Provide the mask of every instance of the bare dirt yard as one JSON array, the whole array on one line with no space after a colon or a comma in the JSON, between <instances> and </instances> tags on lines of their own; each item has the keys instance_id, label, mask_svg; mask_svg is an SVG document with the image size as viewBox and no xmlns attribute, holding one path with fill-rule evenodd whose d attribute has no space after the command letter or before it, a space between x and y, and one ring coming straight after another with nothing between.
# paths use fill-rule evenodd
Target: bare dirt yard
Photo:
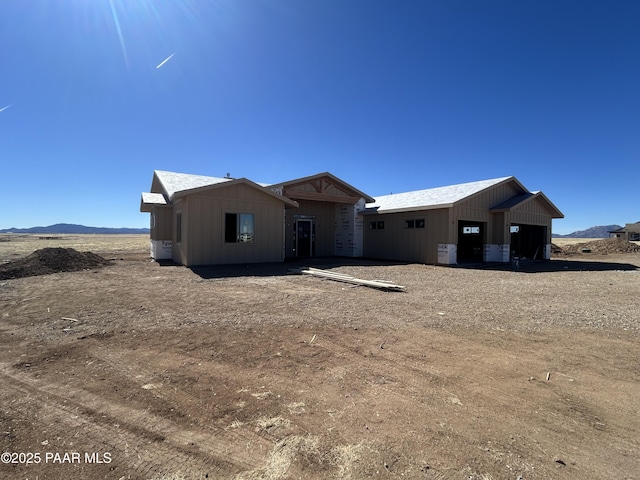
<instances>
[{"instance_id":1,"label":"bare dirt yard","mask_svg":"<svg viewBox=\"0 0 640 480\"><path fill-rule=\"evenodd\" d=\"M0 280L0 479L259 479L396 478L419 479L640 479L640 253L561 255L548 262L521 262L520 267L479 265L462 268L338 259L315 259L313 266L370 280L388 280L406 287L405 292L391 292L288 272L308 262L193 269L150 261L146 236L67 236L56 239L14 238L0 243L0 262L15 261L43 247L70 247L112 259L108 264L83 270Z\"/></svg>"}]
</instances>

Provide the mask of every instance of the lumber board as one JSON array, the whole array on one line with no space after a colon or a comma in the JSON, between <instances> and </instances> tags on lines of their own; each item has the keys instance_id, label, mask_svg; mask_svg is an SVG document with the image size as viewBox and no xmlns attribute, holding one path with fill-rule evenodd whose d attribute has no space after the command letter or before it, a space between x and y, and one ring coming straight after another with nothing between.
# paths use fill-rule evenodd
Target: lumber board
<instances>
[{"instance_id":1,"label":"lumber board","mask_svg":"<svg viewBox=\"0 0 640 480\"><path fill-rule=\"evenodd\" d=\"M397 285L387 281L369 280L356 278L349 275L337 272L326 271L312 267L307 268L309 269L299 269L296 273L304 274L352 284L385 290L398 291L405 291L405 286Z\"/></svg>"}]
</instances>

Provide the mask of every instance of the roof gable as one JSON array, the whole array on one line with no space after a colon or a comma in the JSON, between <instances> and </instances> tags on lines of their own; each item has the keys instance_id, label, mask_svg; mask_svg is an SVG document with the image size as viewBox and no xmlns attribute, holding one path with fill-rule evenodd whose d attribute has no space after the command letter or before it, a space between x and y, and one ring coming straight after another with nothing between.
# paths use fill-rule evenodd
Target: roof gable
<instances>
[{"instance_id":1,"label":"roof gable","mask_svg":"<svg viewBox=\"0 0 640 480\"><path fill-rule=\"evenodd\" d=\"M215 183L196 187L179 191L174 194L174 198L177 198L196 193L201 192L231 187L233 185L243 184L255 189L268 196L275 198L289 206L298 207L298 203L290 199L279 194L267 187L265 187L245 178L240 178L238 179L228 179L228 181Z\"/></svg>"},{"instance_id":2,"label":"roof gable","mask_svg":"<svg viewBox=\"0 0 640 480\"><path fill-rule=\"evenodd\" d=\"M270 188L280 192L285 196L296 199L304 199L320 201L333 201L339 203L355 203L364 197L365 202L373 201L373 198L328 172L324 172L315 175L299 178L271 185Z\"/></svg>"},{"instance_id":3,"label":"roof gable","mask_svg":"<svg viewBox=\"0 0 640 480\"><path fill-rule=\"evenodd\" d=\"M559 210L543 193L538 191L539 192L529 192L512 197L491 208L489 212L503 212L515 210L522 207L527 203L531 201L536 201L541 202L544 207L550 214L552 218L564 218L564 215Z\"/></svg>"}]
</instances>

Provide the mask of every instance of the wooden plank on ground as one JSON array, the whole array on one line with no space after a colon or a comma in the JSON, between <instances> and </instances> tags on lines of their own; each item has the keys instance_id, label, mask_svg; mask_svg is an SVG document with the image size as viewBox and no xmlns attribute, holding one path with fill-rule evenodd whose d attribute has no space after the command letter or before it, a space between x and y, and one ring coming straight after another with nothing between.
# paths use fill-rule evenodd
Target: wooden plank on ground
<instances>
[{"instance_id":1,"label":"wooden plank on ground","mask_svg":"<svg viewBox=\"0 0 640 480\"><path fill-rule=\"evenodd\" d=\"M386 281L359 279L343 273L327 271L311 267L310 268L295 270L295 273L305 274L337 281L374 288L391 291L404 291L406 287Z\"/></svg>"}]
</instances>

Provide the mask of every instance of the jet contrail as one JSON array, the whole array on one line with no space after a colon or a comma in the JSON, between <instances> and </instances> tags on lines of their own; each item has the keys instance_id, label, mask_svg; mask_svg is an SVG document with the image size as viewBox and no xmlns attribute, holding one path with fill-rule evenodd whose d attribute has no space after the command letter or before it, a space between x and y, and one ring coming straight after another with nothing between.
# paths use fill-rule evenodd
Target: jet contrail
<instances>
[{"instance_id":1,"label":"jet contrail","mask_svg":"<svg viewBox=\"0 0 640 480\"><path fill-rule=\"evenodd\" d=\"M156 66L156 69L158 69L160 68L167 62L176 54L174 53L172 54L161 62L161 63Z\"/></svg>"},{"instance_id":2,"label":"jet contrail","mask_svg":"<svg viewBox=\"0 0 640 480\"><path fill-rule=\"evenodd\" d=\"M1 112L7 109L12 105L10 104L2 108L0 108L0 112Z\"/></svg>"}]
</instances>

